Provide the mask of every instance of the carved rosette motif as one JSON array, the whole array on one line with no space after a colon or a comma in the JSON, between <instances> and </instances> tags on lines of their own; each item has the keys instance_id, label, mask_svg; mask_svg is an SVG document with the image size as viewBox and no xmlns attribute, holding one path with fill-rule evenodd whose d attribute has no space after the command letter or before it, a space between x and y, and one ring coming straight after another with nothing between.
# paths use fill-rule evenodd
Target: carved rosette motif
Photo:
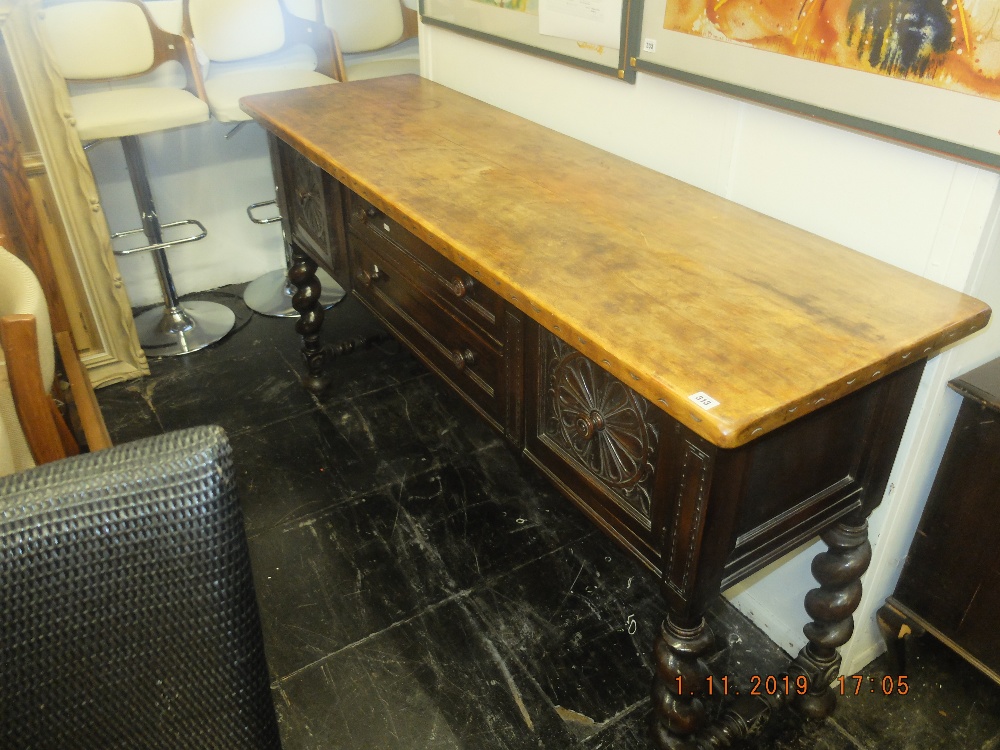
<instances>
[{"instance_id":1,"label":"carved rosette motif","mask_svg":"<svg viewBox=\"0 0 1000 750\"><path fill-rule=\"evenodd\" d=\"M648 422L649 403L619 380L550 333L542 332L542 339L545 367L544 375L547 391L542 406L543 414L540 422L549 440L595 475L610 490L623 506L634 511L649 523L653 482L653 458L656 452L657 432Z\"/></svg>"},{"instance_id":2,"label":"carved rosette motif","mask_svg":"<svg viewBox=\"0 0 1000 750\"><path fill-rule=\"evenodd\" d=\"M326 217L323 204L322 175L321 170L295 151L293 169L292 188L288 198L297 223L322 247L327 247L327 232Z\"/></svg>"}]
</instances>

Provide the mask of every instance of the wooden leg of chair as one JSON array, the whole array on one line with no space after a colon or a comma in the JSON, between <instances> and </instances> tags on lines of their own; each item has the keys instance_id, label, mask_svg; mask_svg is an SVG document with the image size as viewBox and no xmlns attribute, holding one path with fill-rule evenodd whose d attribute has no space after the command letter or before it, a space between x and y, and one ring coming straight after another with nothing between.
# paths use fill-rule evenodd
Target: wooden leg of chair
<instances>
[{"instance_id":1,"label":"wooden leg of chair","mask_svg":"<svg viewBox=\"0 0 1000 750\"><path fill-rule=\"evenodd\" d=\"M69 382L72 396L88 448L91 452L111 447L112 443L89 377L81 363L74 343L69 331L56 331L54 338L66 376Z\"/></svg>"},{"instance_id":2,"label":"wooden leg of chair","mask_svg":"<svg viewBox=\"0 0 1000 750\"><path fill-rule=\"evenodd\" d=\"M49 403L52 422L55 426L65 456L78 455L80 451L76 437L66 422L62 412L56 402L50 396Z\"/></svg>"},{"instance_id":3,"label":"wooden leg of chair","mask_svg":"<svg viewBox=\"0 0 1000 750\"><path fill-rule=\"evenodd\" d=\"M34 460L37 465L60 459L77 452L73 450L68 451L64 442L65 436L71 434L64 423L59 427L62 417L56 412L47 388L43 381L38 356L38 342L35 316L30 315L11 315L0 319L0 341L6 354L6 365L15 407Z\"/></svg>"}]
</instances>

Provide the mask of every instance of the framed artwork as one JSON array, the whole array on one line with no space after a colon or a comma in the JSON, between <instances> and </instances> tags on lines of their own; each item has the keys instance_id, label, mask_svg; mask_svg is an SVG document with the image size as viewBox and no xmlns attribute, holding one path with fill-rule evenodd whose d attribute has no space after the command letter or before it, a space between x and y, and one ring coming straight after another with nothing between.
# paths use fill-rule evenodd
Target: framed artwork
<instances>
[{"instance_id":1,"label":"framed artwork","mask_svg":"<svg viewBox=\"0 0 1000 750\"><path fill-rule=\"evenodd\" d=\"M793 111L990 167L1000 167L1000 0L643 0L637 68Z\"/></svg>"},{"instance_id":2,"label":"framed artwork","mask_svg":"<svg viewBox=\"0 0 1000 750\"><path fill-rule=\"evenodd\" d=\"M630 82L635 81L635 67L629 63L635 57L635 44L640 13L632 11L642 0L420 0L420 13L424 22L515 49L618 78Z\"/></svg>"}]
</instances>

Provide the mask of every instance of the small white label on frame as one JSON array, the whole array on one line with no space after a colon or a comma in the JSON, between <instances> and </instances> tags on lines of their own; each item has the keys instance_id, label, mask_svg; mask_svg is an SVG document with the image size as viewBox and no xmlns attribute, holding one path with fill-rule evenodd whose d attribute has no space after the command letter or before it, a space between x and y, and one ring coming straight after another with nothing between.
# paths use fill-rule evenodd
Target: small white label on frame
<instances>
[{"instance_id":1,"label":"small white label on frame","mask_svg":"<svg viewBox=\"0 0 1000 750\"><path fill-rule=\"evenodd\" d=\"M704 410L709 410L719 405L719 402L703 392L699 392L688 396L688 398Z\"/></svg>"},{"instance_id":2,"label":"small white label on frame","mask_svg":"<svg viewBox=\"0 0 1000 750\"><path fill-rule=\"evenodd\" d=\"M645 38L643 45L643 51L650 53L655 53L657 45L657 40L654 38Z\"/></svg>"}]
</instances>

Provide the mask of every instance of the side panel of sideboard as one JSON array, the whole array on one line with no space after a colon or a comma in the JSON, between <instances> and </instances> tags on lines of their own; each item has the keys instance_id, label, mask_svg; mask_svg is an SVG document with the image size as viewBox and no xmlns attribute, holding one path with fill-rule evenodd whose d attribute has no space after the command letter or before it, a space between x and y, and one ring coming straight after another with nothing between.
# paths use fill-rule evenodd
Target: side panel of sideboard
<instances>
[{"instance_id":1,"label":"side panel of sideboard","mask_svg":"<svg viewBox=\"0 0 1000 750\"><path fill-rule=\"evenodd\" d=\"M726 451L709 443L552 334L528 320L525 341L525 454L590 518L662 579L667 600L675 610L702 611L720 590L732 586L850 514L866 517L881 499L923 366L921 361L740 448Z\"/></svg>"},{"instance_id":2,"label":"side panel of sideboard","mask_svg":"<svg viewBox=\"0 0 1000 750\"><path fill-rule=\"evenodd\" d=\"M341 185L303 155L269 134L269 142L272 170L277 179L276 194L285 240L305 251L347 291L351 289L351 275L347 250L345 219L345 192Z\"/></svg>"}]
</instances>

